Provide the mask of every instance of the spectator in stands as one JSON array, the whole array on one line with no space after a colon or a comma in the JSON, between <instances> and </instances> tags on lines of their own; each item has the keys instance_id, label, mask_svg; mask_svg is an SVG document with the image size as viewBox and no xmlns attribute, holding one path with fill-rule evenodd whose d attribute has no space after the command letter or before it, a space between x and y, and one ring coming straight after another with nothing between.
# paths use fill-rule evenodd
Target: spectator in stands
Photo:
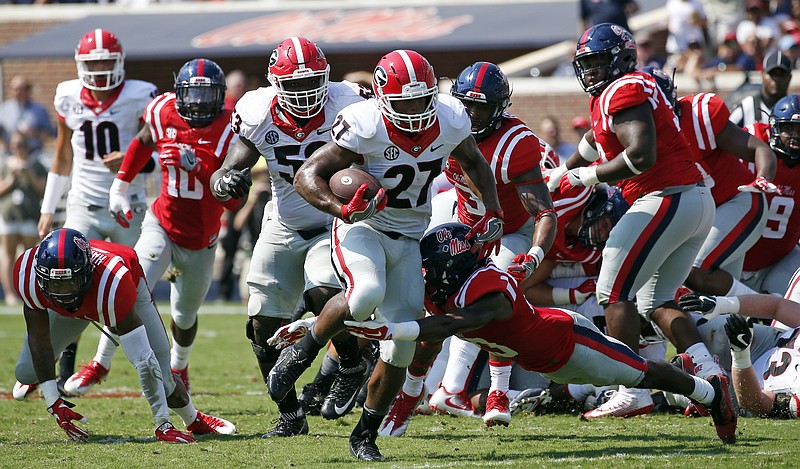
<instances>
[{"instance_id":1,"label":"spectator in stands","mask_svg":"<svg viewBox=\"0 0 800 469\"><path fill-rule=\"evenodd\" d=\"M591 129L591 125L589 121L586 117L580 115L576 115L571 121L571 125L575 133L575 140L580 141L587 132Z\"/></svg>"},{"instance_id":2,"label":"spectator in stands","mask_svg":"<svg viewBox=\"0 0 800 469\"><path fill-rule=\"evenodd\" d=\"M800 38L793 34L787 34L782 37L778 43L778 49L791 59L792 69L796 69L797 67L798 58L800 58Z\"/></svg>"},{"instance_id":3,"label":"spectator in stands","mask_svg":"<svg viewBox=\"0 0 800 469\"><path fill-rule=\"evenodd\" d=\"M724 41L727 34L735 31L743 16L743 6L744 0L702 0L707 17L707 22L708 36L710 41L717 45Z\"/></svg>"},{"instance_id":4,"label":"spectator in stands","mask_svg":"<svg viewBox=\"0 0 800 469\"><path fill-rule=\"evenodd\" d=\"M577 143L571 143L561 139L560 128L556 119L552 116L546 116L541 120L539 136L555 151L558 156L560 161L565 161L575 150L577 146Z\"/></svg>"},{"instance_id":5,"label":"spectator in stands","mask_svg":"<svg viewBox=\"0 0 800 469\"><path fill-rule=\"evenodd\" d=\"M780 50L776 50L767 55L763 62L761 75L762 79L762 86L758 94L744 98L731 112L730 121L735 123L741 127L749 127L756 122L768 123L772 108L777 101L786 96L791 77L792 66L791 59Z\"/></svg>"},{"instance_id":6,"label":"spectator in stands","mask_svg":"<svg viewBox=\"0 0 800 469\"><path fill-rule=\"evenodd\" d=\"M671 56L670 60L674 63L683 63L682 55L691 55L690 47L696 42L702 50L706 45L705 30L707 20L704 8L700 0L668 0L666 4L667 25L668 33L666 48L667 53Z\"/></svg>"},{"instance_id":7,"label":"spectator in stands","mask_svg":"<svg viewBox=\"0 0 800 469\"><path fill-rule=\"evenodd\" d=\"M719 44L717 48L717 53L715 57L705 63L701 69L696 71L694 78L699 82L708 81L712 83L710 89L715 89L714 82L716 74L720 72L743 71L752 71L756 70L756 61L754 57L742 51L736 39L736 34L732 32L724 36L724 41Z\"/></svg>"},{"instance_id":8,"label":"spectator in stands","mask_svg":"<svg viewBox=\"0 0 800 469\"><path fill-rule=\"evenodd\" d=\"M761 46L764 50L768 50L773 44L779 38L781 34L778 22L772 15L769 8L769 4L767 0L746 0L745 5L745 19L738 24L736 31L737 39L740 44L744 44L751 35L755 35L758 39Z\"/></svg>"},{"instance_id":9,"label":"spectator in stands","mask_svg":"<svg viewBox=\"0 0 800 469\"><path fill-rule=\"evenodd\" d=\"M637 68L641 69L647 66L654 66L662 69L667 61L659 54L653 39L649 33L642 33L636 38L637 50Z\"/></svg>"},{"instance_id":10,"label":"spectator in stands","mask_svg":"<svg viewBox=\"0 0 800 469\"><path fill-rule=\"evenodd\" d=\"M580 0L579 9L580 23L579 21L580 33L589 27L598 24L608 22L617 24L629 30L628 18L638 11L639 7L635 0Z\"/></svg>"},{"instance_id":11,"label":"spectator in stands","mask_svg":"<svg viewBox=\"0 0 800 469\"><path fill-rule=\"evenodd\" d=\"M11 154L0 163L0 277L5 297L6 304L12 305L18 302L12 282L14 262L20 246L24 249L35 246L39 242L37 226L41 199L43 195L48 171L36 159L31 157L28 148L28 139L20 132L15 132L11 135L9 146Z\"/></svg>"},{"instance_id":12,"label":"spectator in stands","mask_svg":"<svg viewBox=\"0 0 800 469\"><path fill-rule=\"evenodd\" d=\"M241 98L247 90L247 77L242 70L237 69L230 72L226 77L225 109L233 110L237 101Z\"/></svg>"},{"instance_id":13,"label":"spectator in stands","mask_svg":"<svg viewBox=\"0 0 800 469\"><path fill-rule=\"evenodd\" d=\"M38 156L46 142L50 140L56 133L44 106L31 100L31 84L24 76L15 76L10 80L9 87L11 97L0 104L0 155L10 152L9 143L11 135L16 132L20 132L25 139L28 150L32 156Z\"/></svg>"}]
</instances>

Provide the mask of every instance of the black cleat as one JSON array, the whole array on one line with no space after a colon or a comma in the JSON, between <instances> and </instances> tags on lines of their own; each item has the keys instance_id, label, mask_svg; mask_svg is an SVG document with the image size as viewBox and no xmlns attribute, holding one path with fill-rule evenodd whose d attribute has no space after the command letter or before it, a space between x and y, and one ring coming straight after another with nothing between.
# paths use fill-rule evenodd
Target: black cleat
<instances>
[{"instance_id":1,"label":"black cleat","mask_svg":"<svg viewBox=\"0 0 800 469\"><path fill-rule=\"evenodd\" d=\"M299 344L295 344L282 351L277 361L268 376L268 389L270 394L274 401L278 402L282 401L294 386L296 381L303 373L312 364L314 357L310 356Z\"/></svg>"},{"instance_id":2,"label":"black cleat","mask_svg":"<svg viewBox=\"0 0 800 469\"><path fill-rule=\"evenodd\" d=\"M355 367L347 369L340 368L336 374L335 380L330 391L322 404L321 415L326 419L337 419L351 411L355 404L356 398L369 375L369 365L363 358L359 365Z\"/></svg>"},{"instance_id":3,"label":"black cleat","mask_svg":"<svg viewBox=\"0 0 800 469\"><path fill-rule=\"evenodd\" d=\"M375 442L378 433L372 433L368 431L364 431L360 436L351 435L349 439L351 456L364 461L385 461L386 459L380 452Z\"/></svg>"},{"instance_id":4,"label":"black cleat","mask_svg":"<svg viewBox=\"0 0 800 469\"><path fill-rule=\"evenodd\" d=\"M335 374L329 375L318 375L313 382L303 386L298 399L306 415L320 415L323 403L332 385L335 378Z\"/></svg>"},{"instance_id":5,"label":"black cleat","mask_svg":"<svg viewBox=\"0 0 800 469\"><path fill-rule=\"evenodd\" d=\"M304 415L289 420L282 415L272 422L276 424L273 429L262 435L262 438L283 437L289 437L308 434L309 430L307 421Z\"/></svg>"}]
</instances>

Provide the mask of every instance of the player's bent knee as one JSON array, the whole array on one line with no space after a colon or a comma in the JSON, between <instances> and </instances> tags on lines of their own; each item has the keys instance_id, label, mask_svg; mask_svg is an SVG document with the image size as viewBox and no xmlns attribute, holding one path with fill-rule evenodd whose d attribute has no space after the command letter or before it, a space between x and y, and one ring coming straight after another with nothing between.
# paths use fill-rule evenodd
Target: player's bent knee
<instances>
[{"instance_id":1,"label":"player's bent knee","mask_svg":"<svg viewBox=\"0 0 800 469\"><path fill-rule=\"evenodd\" d=\"M377 285L373 288L369 288L365 284L363 288L354 289L347 301L351 316L358 321L366 321L379 305L383 302L384 296L384 290Z\"/></svg>"},{"instance_id":2,"label":"player's bent knee","mask_svg":"<svg viewBox=\"0 0 800 469\"><path fill-rule=\"evenodd\" d=\"M190 313L181 312L181 311L173 309L172 316L174 322L177 327L182 330L186 330L190 329L194 326L197 321L197 311Z\"/></svg>"},{"instance_id":3,"label":"player's bent knee","mask_svg":"<svg viewBox=\"0 0 800 469\"><path fill-rule=\"evenodd\" d=\"M273 318L269 318L256 316L248 318L246 325L246 336L251 342L253 352L260 363L274 365L280 353L276 348L268 345L267 340L280 324L280 320Z\"/></svg>"},{"instance_id":4,"label":"player's bent knee","mask_svg":"<svg viewBox=\"0 0 800 469\"><path fill-rule=\"evenodd\" d=\"M380 341L380 351L381 359L386 363L392 366L400 368L406 368L412 363L417 343L409 341Z\"/></svg>"},{"instance_id":5,"label":"player's bent knee","mask_svg":"<svg viewBox=\"0 0 800 469\"><path fill-rule=\"evenodd\" d=\"M23 384L34 384L38 382L35 372L31 364L26 364L17 364L15 368L15 380Z\"/></svg>"}]
</instances>

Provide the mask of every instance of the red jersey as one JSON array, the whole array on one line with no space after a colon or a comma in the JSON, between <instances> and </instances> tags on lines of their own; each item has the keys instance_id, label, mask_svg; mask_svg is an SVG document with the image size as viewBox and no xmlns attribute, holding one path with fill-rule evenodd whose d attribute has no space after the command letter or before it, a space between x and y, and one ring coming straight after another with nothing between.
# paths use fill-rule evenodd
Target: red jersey
<instances>
[{"instance_id":1,"label":"red jersey","mask_svg":"<svg viewBox=\"0 0 800 469\"><path fill-rule=\"evenodd\" d=\"M30 309L44 312L49 309L62 316L96 321L105 326L114 327L122 321L134 307L137 297L137 287L144 274L134 250L126 246L99 240L90 240L92 254L91 261L94 267L90 286L83 298L83 302L74 313L52 303L39 287L33 265L38 247L27 249L16 261L13 274L14 284L17 294Z\"/></svg>"},{"instance_id":2,"label":"red jersey","mask_svg":"<svg viewBox=\"0 0 800 469\"><path fill-rule=\"evenodd\" d=\"M752 173L740 159L719 149L716 138L725 128L729 121L730 113L723 100L714 94L710 93L702 93L695 95L689 95L679 99L681 131L694 153L704 178L706 187L710 188L716 205L720 206L738 194L738 186L749 184L753 179Z\"/></svg>"},{"instance_id":3,"label":"red jersey","mask_svg":"<svg viewBox=\"0 0 800 469\"><path fill-rule=\"evenodd\" d=\"M224 110L208 127L194 128L178 115L175 105L175 94L171 92L160 95L149 103L145 111L144 120L149 126L160 155L162 182L161 192L150 208L173 242L182 247L194 250L207 248L216 242L220 226L220 219L225 207L237 208L240 201L233 198L224 205L215 199L210 188L210 178L213 172L220 168L234 135L229 124L232 110ZM178 147L194 151L199 169L191 173L180 167L164 164L164 159L168 152L175 152Z\"/></svg>"},{"instance_id":4,"label":"red jersey","mask_svg":"<svg viewBox=\"0 0 800 469\"><path fill-rule=\"evenodd\" d=\"M548 151L554 153L549 157L558 159L553 150L540 139L518 118L505 114L500 128L477 145L489 164L495 177L500 206L504 213L504 234L512 233L518 230L529 220L530 216L521 203L515 185L511 180L535 169L546 156ZM485 213L485 207L477 196L468 188L462 167L450 156L445 169L446 178L455 186L457 194L457 209L459 221L473 227Z\"/></svg>"},{"instance_id":5,"label":"red jersey","mask_svg":"<svg viewBox=\"0 0 800 469\"><path fill-rule=\"evenodd\" d=\"M557 217L557 231L553 245L544 258L561 263L597 264L602 258L602 248L589 248L578 242L577 237L566 237L566 226L576 218L580 219L583 211L593 191L591 187L574 187L563 193L558 189L552 194L554 207Z\"/></svg>"},{"instance_id":6,"label":"red jersey","mask_svg":"<svg viewBox=\"0 0 800 469\"><path fill-rule=\"evenodd\" d=\"M773 264L785 256L797 245L800 238L800 209L794 210L795 206L800 206L800 165L791 168L784 163L782 159L778 158L776 175L772 182L781 189L782 195L771 193L765 194L768 206L767 224L758 242L746 252L743 270L748 271L757 271ZM763 123L755 123L752 128L747 130L761 140L769 142L770 135L769 124Z\"/></svg>"},{"instance_id":7,"label":"red jersey","mask_svg":"<svg viewBox=\"0 0 800 469\"><path fill-rule=\"evenodd\" d=\"M620 111L646 102L651 107L657 135L657 158L654 166L638 175L617 183L630 206L639 196L669 187L696 184L702 180L699 170L696 168L692 151L680 132L680 124L671 107L650 74L634 71L614 81L606 87L600 96L592 96L590 100L590 110L595 138L602 162L607 162L617 157L625 149L618 139L614 131L613 116Z\"/></svg>"},{"instance_id":8,"label":"red jersey","mask_svg":"<svg viewBox=\"0 0 800 469\"><path fill-rule=\"evenodd\" d=\"M512 304L513 312L512 316L504 320L494 320L478 329L460 334L462 338L479 346L483 349L499 356L513 360L526 370L545 373L557 370L563 366L572 355L575 343L572 317L562 310L553 308L535 308L528 303L515 280L505 271L499 269L489 260L488 265L476 271L447 302L445 311L468 306L489 293L502 292ZM426 300L429 311L436 315L444 315L443 311Z\"/></svg>"}]
</instances>

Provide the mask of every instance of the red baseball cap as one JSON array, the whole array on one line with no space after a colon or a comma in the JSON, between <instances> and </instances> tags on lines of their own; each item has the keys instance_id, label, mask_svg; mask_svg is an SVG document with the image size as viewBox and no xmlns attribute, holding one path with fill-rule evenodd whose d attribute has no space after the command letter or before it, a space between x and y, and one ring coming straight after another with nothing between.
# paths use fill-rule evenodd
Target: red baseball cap
<instances>
[{"instance_id":1,"label":"red baseball cap","mask_svg":"<svg viewBox=\"0 0 800 469\"><path fill-rule=\"evenodd\" d=\"M576 116L571 120L571 124L573 128L586 128L591 127L590 123L589 123L588 119L582 116Z\"/></svg>"}]
</instances>

